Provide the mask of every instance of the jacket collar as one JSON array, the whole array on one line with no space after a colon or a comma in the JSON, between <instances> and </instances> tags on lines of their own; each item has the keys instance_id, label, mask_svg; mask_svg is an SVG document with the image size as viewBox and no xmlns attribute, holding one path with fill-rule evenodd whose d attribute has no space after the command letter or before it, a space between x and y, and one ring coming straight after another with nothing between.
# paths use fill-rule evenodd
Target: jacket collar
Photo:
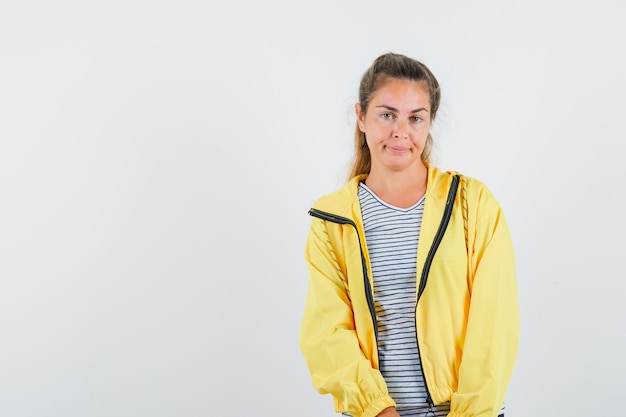
<instances>
[{"instance_id":1,"label":"jacket collar","mask_svg":"<svg viewBox=\"0 0 626 417\"><path fill-rule=\"evenodd\" d=\"M334 193L322 197L312 206L316 209L327 212L334 213L341 216L347 216L352 211L354 203L358 203L358 187L359 183L367 178L367 174L364 174L355 176L351 179L342 187ZM426 194L428 198L445 201L454 172L444 171L426 164L428 172L427 177L427 185Z\"/></svg>"}]
</instances>

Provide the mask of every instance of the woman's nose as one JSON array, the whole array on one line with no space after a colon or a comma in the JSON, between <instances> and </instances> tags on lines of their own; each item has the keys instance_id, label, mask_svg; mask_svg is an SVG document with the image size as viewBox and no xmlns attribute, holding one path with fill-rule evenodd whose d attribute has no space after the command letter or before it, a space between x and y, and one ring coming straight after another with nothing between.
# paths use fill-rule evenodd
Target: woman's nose
<instances>
[{"instance_id":1,"label":"woman's nose","mask_svg":"<svg viewBox=\"0 0 626 417\"><path fill-rule=\"evenodd\" d=\"M394 128L394 137L402 139L406 138L408 136L406 123L399 120L395 123Z\"/></svg>"}]
</instances>

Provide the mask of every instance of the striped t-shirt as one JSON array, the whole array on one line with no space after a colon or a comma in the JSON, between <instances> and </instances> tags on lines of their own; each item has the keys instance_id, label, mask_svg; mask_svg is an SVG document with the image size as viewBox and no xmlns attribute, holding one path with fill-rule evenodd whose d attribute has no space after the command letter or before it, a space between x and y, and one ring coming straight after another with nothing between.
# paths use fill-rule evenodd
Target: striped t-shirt
<instances>
[{"instance_id":1,"label":"striped t-shirt","mask_svg":"<svg viewBox=\"0 0 626 417\"><path fill-rule=\"evenodd\" d=\"M374 299L378 328L378 349L380 370L386 382L389 393L396 403L397 412L403 417L422 417L428 412L427 393L420 361L415 321L416 299L416 267L417 251L424 205L424 196L412 207L404 209L387 204L376 195L362 182L359 187L359 198L364 225L366 242L370 259L374 284ZM445 417L449 412L449 403L434 407L429 416Z\"/></svg>"}]
</instances>

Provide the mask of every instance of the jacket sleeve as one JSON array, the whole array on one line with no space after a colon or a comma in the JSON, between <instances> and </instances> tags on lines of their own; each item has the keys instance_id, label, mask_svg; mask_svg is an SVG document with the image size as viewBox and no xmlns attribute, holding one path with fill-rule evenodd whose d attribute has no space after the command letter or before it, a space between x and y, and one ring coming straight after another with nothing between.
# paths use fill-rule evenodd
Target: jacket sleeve
<instances>
[{"instance_id":1,"label":"jacket sleeve","mask_svg":"<svg viewBox=\"0 0 626 417\"><path fill-rule=\"evenodd\" d=\"M469 261L470 304L462 357L459 368L457 392L452 396L450 417L496 417L503 404L517 354L519 338L519 317L513 248L508 227L501 209L492 194L483 186L478 194L477 205L469 208L470 218ZM476 219L473 234L471 222L472 217Z\"/></svg>"},{"instance_id":2,"label":"jacket sleeve","mask_svg":"<svg viewBox=\"0 0 626 417\"><path fill-rule=\"evenodd\" d=\"M380 372L373 367L360 348L356 333L351 300L347 286L346 267L340 263L328 236L325 221L318 219L313 219L309 236L306 245L305 256L310 274L306 304L301 326L300 346L312 377L313 384L317 391L323 394L330 393L334 397L336 412L348 412L354 417L374 417L385 408L396 405L388 394L386 385Z\"/></svg>"}]
</instances>

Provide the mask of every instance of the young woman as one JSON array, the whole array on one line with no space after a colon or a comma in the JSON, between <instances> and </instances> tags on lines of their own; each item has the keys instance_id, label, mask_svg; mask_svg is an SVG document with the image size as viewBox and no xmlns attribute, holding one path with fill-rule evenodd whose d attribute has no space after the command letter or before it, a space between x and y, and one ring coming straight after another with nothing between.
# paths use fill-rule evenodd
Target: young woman
<instances>
[{"instance_id":1,"label":"young woman","mask_svg":"<svg viewBox=\"0 0 626 417\"><path fill-rule=\"evenodd\" d=\"M440 103L439 83L424 64L402 55L388 53L377 58L362 77L356 110L355 157L350 181L337 192L319 199L309 213L313 217L305 254L310 273L309 286L299 342L317 391L333 395L336 411L353 417L402 416L494 417L504 413L503 404L517 353L519 326L513 248L503 213L495 198L481 182L452 172L444 172L428 164L433 139L429 133Z\"/></svg>"}]
</instances>

